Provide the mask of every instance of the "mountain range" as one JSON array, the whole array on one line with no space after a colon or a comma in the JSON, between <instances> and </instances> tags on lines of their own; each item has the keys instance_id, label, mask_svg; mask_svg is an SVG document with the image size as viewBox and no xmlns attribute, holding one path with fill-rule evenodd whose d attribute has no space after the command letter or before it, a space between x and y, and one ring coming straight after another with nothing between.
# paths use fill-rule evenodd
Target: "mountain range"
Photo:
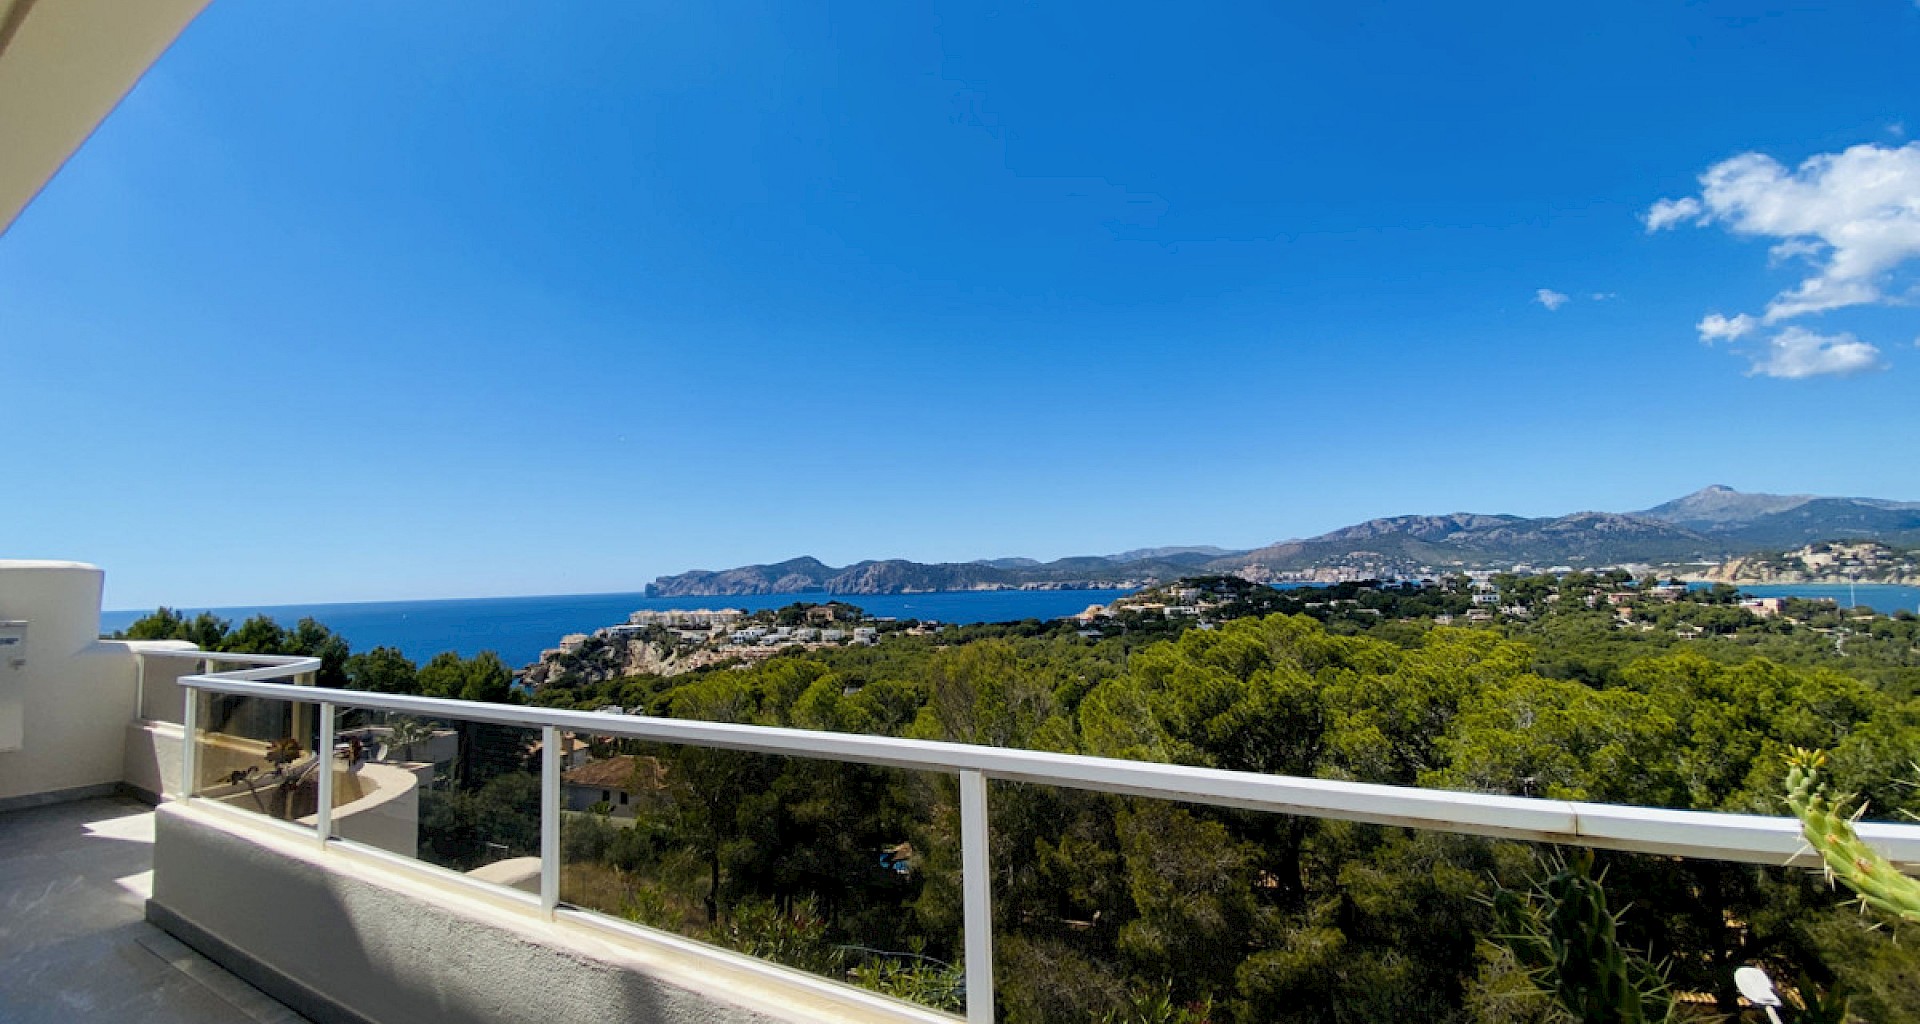
<instances>
[{"instance_id":1,"label":"mountain range","mask_svg":"<svg viewBox=\"0 0 1920 1024\"><path fill-rule=\"evenodd\" d=\"M1006 557L959 563L922 563L896 559L863 561L837 568L807 556L777 563L659 577L646 589L650 596L717 596L790 593L869 594L991 589L1142 585L1203 573L1230 573L1270 581L1344 570L1365 575L1397 575L1530 564L1539 567L1706 562L1826 540L1861 538L1897 545L1920 543L1920 503L1880 499L1746 493L1717 484L1643 511L1623 513L1589 511L1543 518L1467 513L1398 516L1371 520L1312 537L1239 550L1205 546L1166 546L1051 561Z\"/></svg>"}]
</instances>

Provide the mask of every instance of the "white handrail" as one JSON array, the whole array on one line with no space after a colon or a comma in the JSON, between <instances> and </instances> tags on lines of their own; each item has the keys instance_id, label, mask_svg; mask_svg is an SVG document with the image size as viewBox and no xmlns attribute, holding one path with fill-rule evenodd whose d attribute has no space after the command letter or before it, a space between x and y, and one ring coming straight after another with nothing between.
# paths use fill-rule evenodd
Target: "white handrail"
<instances>
[{"instance_id":1,"label":"white handrail","mask_svg":"<svg viewBox=\"0 0 1920 1024\"><path fill-rule=\"evenodd\" d=\"M476 702L260 682L260 670L181 677L181 685L213 692L457 718L536 729L550 725L571 732L941 772L980 771L988 778L1304 816L1667 855L1775 865L1816 862L1801 839L1797 818L1626 806L1242 772L1192 766L935 741ZM1862 822L1858 831L1904 870L1920 872L1920 825Z\"/></svg>"},{"instance_id":2,"label":"white handrail","mask_svg":"<svg viewBox=\"0 0 1920 1024\"><path fill-rule=\"evenodd\" d=\"M221 659L251 663L255 667L180 677L180 686L195 691L318 704L326 720L341 706L540 729L545 737L542 795L542 895L549 913L558 895L558 734L568 732L958 774L963 800L962 856L966 943L969 963L991 964L990 892L985 853L986 780L1027 783L1294 815L1671 856L1772 865L1818 865L1795 818L1602 804L1241 772L1190 766L935 741L523 706L288 684L270 681L318 671L319 658L244 654ZM1920 874L1920 825L1862 821L1856 831L1908 874ZM991 973L969 985L969 1023L992 1021ZM193 779L194 701L188 700L185 778ZM205 652L168 651L165 656L208 658Z\"/></svg>"},{"instance_id":3,"label":"white handrail","mask_svg":"<svg viewBox=\"0 0 1920 1024\"><path fill-rule=\"evenodd\" d=\"M147 688L147 658L158 658L201 663L210 667L220 664L232 664L256 667L284 667L288 669L287 675L297 676L309 672L317 672L321 661L308 656L259 654L247 652L229 652L207 651L191 647L148 646L170 641L126 641L136 660L136 679L133 717L135 721L147 720L146 694ZM281 678L282 673L270 673L257 677L267 679ZM216 674L226 676L230 670Z\"/></svg>"},{"instance_id":4,"label":"white handrail","mask_svg":"<svg viewBox=\"0 0 1920 1024\"><path fill-rule=\"evenodd\" d=\"M310 670L317 669L320 664L320 658L306 655L279 655L245 652L225 652L186 648L141 647L134 650L138 655L150 657L166 657L192 661L241 663L265 666L279 666L310 663Z\"/></svg>"}]
</instances>

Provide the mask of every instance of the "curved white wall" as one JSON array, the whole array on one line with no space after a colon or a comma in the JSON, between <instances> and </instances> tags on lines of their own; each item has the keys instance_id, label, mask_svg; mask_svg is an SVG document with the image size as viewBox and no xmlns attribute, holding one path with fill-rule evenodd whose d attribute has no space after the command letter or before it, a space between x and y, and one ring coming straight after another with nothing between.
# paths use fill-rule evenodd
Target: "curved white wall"
<instances>
[{"instance_id":1,"label":"curved white wall","mask_svg":"<svg viewBox=\"0 0 1920 1024\"><path fill-rule=\"evenodd\" d=\"M341 802L334 810L333 829L337 836L411 858L418 858L419 828L419 775L403 766L379 763L365 763L350 775L343 769L335 769L335 795ZM303 825L317 824L315 815L299 819ZM356 786L362 794L356 798L348 796Z\"/></svg>"}]
</instances>

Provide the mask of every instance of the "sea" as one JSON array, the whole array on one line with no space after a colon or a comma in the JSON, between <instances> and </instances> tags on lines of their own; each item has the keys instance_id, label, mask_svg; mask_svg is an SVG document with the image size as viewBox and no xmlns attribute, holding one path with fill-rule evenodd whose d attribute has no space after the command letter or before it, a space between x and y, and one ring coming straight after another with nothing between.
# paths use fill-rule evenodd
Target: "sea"
<instances>
[{"instance_id":1,"label":"sea","mask_svg":"<svg viewBox=\"0 0 1920 1024\"><path fill-rule=\"evenodd\" d=\"M1090 605L1109 603L1128 591L1098 588L1094 590L975 591L880 595L781 594L753 596L656 598L634 593L180 609L191 616L205 609L236 624L254 615L265 615L286 626L310 616L346 639L355 652L388 645L421 663L448 649L467 657L491 649L512 667L528 666L563 636L624 622L633 610L737 608L752 611L781 607L799 601L845 600L876 616L964 624L1058 618L1079 613ZM1844 606L1859 603L1885 614L1920 608L1920 587L1864 583L1851 589L1845 584L1781 584L1744 587L1752 595L1835 599ZM104 611L101 628L108 633L127 627L146 610Z\"/></svg>"},{"instance_id":2,"label":"sea","mask_svg":"<svg viewBox=\"0 0 1920 1024\"><path fill-rule=\"evenodd\" d=\"M961 624L1053 619L1076 614L1095 604L1107 604L1129 591L1116 589L976 591L878 595L780 594L751 596L658 598L632 593L177 609L190 616L206 610L237 625L251 616L265 615L286 626L310 616L344 638L355 652L392 646L419 663L449 649L467 657L490 649L512 667L528 666L566 635L626 622L631 611L736 608L754 612L800 602L846 601L875 616ZM103 611L101 629L107 634L124 628L151 610Z\"/></svg>"},{"instance_id":3,"label":"sea","mask_svg":"<svg viewBox=\"0 0 1920 1024\"><path fill-rule=\"evenodd\" d=\"M1743 593L1756 597L1789 597L1833 600L1843 608L1864 605L1880 613L1890 615L1898 611L1920 611L1920 586L1907 586L1884 584L1851 584L1794 583L1788 584L1749 585L1740 588Z\"/></svg>"}]
</instances>

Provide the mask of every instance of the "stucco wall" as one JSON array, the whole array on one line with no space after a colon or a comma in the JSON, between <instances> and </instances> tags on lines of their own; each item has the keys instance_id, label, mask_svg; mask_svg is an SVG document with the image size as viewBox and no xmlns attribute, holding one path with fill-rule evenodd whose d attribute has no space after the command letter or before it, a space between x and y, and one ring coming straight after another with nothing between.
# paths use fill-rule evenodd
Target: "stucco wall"
<instances>
[{"instance_id":1,"label":"stucco wall","mask_svg":"<svg viewBox=\"0 0 1920 1024\"><path fill-rule=\"evenodd\" d=\"M150 656L143 659L144 665L141 671L140 717L154 721L178 724L182 722L186 692L177 681L182 677L203 671L205 663L196 658ZM137 650L154 651L164 650L197 651L196 647L187 641L139 641L129 645Z\"/></svg>"},{"instance_id":2,"label":"stucco wall","mask_svg":"<svg viewBox=\"0 0 1920 1024\"><path fill-rule=\"evenodd\" d=\"M771 1021L934 1022L955 1020L860 993L822 995L819 981L781 981L784 972L718 967L662 944L589 937L581 925L543 920L537 909L473 896L343 852L318 850L312 843L248 828L192 804L167 804L158 809L150 919L314 1020L363 1020L383 1024L551 1024L556 1021L615 1021L666 1024L758 1024Z\"/></svg>"},{"instance_id":3,"label":"stucco wall","mask_svg":"<svg viewBox=\"0 0 1920 1024\"><path fill-rule=\"evenodd\" d=\"M181 750L183 732L180 726L173 723L136 721L126 724L123 751L123 781L150 802L179 793L182 764Z\"/></svg>"},{"instance_id":4,"label":"stucco wall","mask_svg":"<svg viewBox=\"0 0 1920 1024\"><path fill-rule=\"evenodd\" d=\"M102 571L80 563L0 560L0 620L26 620L25 642L0 649L0 718L14 717L19 738L17 749L0 750L0 804L22 802L39 796L117 785L123 777L126 723L134 716L135 660L127 644L98 640Z\"/></svg>"}]
</instances>

